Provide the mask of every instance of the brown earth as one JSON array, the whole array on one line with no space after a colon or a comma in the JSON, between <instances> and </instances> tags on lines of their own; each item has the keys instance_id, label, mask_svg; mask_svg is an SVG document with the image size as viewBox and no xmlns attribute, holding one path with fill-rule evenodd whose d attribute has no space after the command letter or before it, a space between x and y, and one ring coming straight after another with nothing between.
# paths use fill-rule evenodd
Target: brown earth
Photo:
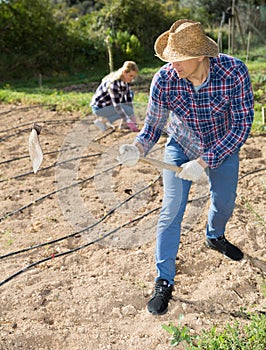
<instances>
[{"instance_id":1,"label":"brown earth","mask_svg":"<svg viewBox=\"0 0 266 350\"><path fill-rule=\"evenodd\" d=\"M236 208L227 228L227 237L244 251L246 257L240 262L234 262L226 259L217 252L207 249L204 244L204 234L209 201L207 180L203 177L200 183L193 185L185 217L180 249L176 262L177 272L173 297L167 314L157 317L147 313L146 304L152 293L155 274L154 252L156 223L162 198L161 170L141 162L133 168L121 167L116 160L118 146L123 143L130 143L134 137L132 133L119 131L100 133L94 128L92 116L83 117L79 114L61 113L49 108L1 105L0 109L1 197L0 246L1 250L0 287L0 350L24 349L85 350L96 349L103 350L146 349L161 350L170 349L170 336L161 326L170 322L188 326L193 334L215 326L221 329L226 323L245 322L250 311L265 312L265 298L263 291L266 265L265 228L265 192L266 186L265 169L266 155L265 136L251 136L241 150L241 166ZM28 138L33 121L43 126L40 138L44 154L44 159L38 174L33 174L28 154ZM149 156L162 160L164 135L160 141ZM106 152L101 153L91 145L94 140L106 147ZM20 250L42 243L41 247L24 252ZM20 253L7 257L2 256L16 250ZM61 238L65 238L52 244L46 243Z\"/></svg>"}]
</instances>

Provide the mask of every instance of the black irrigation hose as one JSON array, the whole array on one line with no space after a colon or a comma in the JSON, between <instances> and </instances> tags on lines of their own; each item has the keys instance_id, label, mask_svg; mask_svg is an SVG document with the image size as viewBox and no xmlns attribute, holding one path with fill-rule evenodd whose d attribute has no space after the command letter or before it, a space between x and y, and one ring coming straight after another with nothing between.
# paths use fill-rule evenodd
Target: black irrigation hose
<instances>
[{"instance_id":1,"label":"black irrigation hose","mask_svg":"<svg viewBox=\"0 0 266 350\"><path fill-rule=\"evenodd\" d=\"M30 207L38 202L43 200L49 197L54 194L70 188L74 187L78 185L86 182L92 179L117 167L121 165L120 164L116 164L116 165L104 170L101 172L72 184L57 190L55 190L45 195L40 197L33 201L17 209L12 212L10 212L1 217L0 218L0 222L6 219L7 218L12 216L23 211L24 210ZM1 179L0 183L6 181L6 179L2 180ZM24 176L29 174L22 174ZM104 137L107 135L103 136Z\"/></svg>"},{"instance_id":2,"label":"black irrigation hose","mask_svg":"<svg viewBox=\"0 0 266 350\"><path fill-rule=\"evenodd\" d=\"M4 136L0 138L0 142L5 141L10 138L17 136L23 133L25 133L31 131L32 127L31 127L20 130L17 131L17 132ZM37 122L39 123L54 124L58 124L71 122L80 121L80 119L65 119L63 120L50 120L46 121L41 120ZM21 125L10 128L11 129L1 130L0 132L5 133L3 132L14 130L12 129L17 129L23 126L30 125L32 126L33 122L27 122L29 123L21 124Z\"/></svg>"},{"instance_id":3,"label":"black irrigation hose","mask_svg":"<svg viewBox=\"0 0 266 350\"><path fill-rule=\"evenodd\" d=\"M261 169L256 169L252 171L248 172L245 174L243 174L240 178L239 176L239 180L241 180L247 176L254 174L259 172L264 171L266 170L266 168L259 168Z\"/></svg>"},{"instance_id":4,"label":"black irrigation hose","mask_svg":"<svg viewBox=\"0 0 266 350\"><path fill-rule=\"evenodd\" d=\"M21 269L16 272L0 282L0 286L2 286L16 277L27 271L31 268L58 257L65 256L85 248L93 244L97 243L110 236L124 227L137 221L138 221L154 212L160 209L160 207L151 210L140 216L121 225L102 236L83 245L79 246L75 248L62 253L54 254L45 258L28 265ZM266 170L266 168L261 168L263 169L258 169L254 171L249 172L243 175L240 179L257 172L261 171ZM76 235L81 232L77 232L70 235L61 238L60 240L65 239L69 237L73 237L73 235ZM80 231L84 232L92 227L90 226ZM8 256L16 254L20 252L14 252L7 255ZM40 245L35 247L36 248L47 244L44 243ZM58 239L49 243L50 244L53 242L58 242ZM112 209L109 213L113 212L116 209ZM34 249L32 246L27 249ZM6 257L6 256L2 256L1 258ZM203 198L207 196L203 196ZM25 251L27 250L22 250Z\"/></svg>"},{"instance_id":5,"label":"black irrigation hose","mask_svg":"<svg viewBox=\"0 0 266 350\"><path fill-rule=\"evenodd\" d=\"M11 252L4 255L0 256L0 260L9 257L22 253L39 248L45 246L60 242L61 241L78 235L83 233L96 226L102 222L109 216L115 212L116 210L141 193L145 191L152 186L159 180L161 176L159 175L155 180L147 185L116 205L116 206L111 209L101 218L93 224L90 225L80 230L70 234L51 241L46 242L42 243L32 246L16 251Z\"/></svg>"},{"instance_id":6,"label":"black irrigation hose","mask_svg":"<svg viewBox=\"0 0 266 350\"><path fill-rule=\"evenodd\" d=\"M153 183L142 189L129 197L125 200L121 202L116 206L108 211L104 216L95 223L80 230L65 236L63 236L57 239L32 246L21 249L20 250L11 252L4 255L0 256L0 260L26 252L32 250L40 248L44 246L48 246L57 243L66 239L74 237L81 234L94 227L101 223L103 221L120 207L136 196L140 193L144 191L155 183L159 180L160 176L158 176L158 178L153 181ZM189 199L187 203L191 203L205 198L209 195L205 195L194 199ZM161 206L158 207L153 209L148 212L152 213L161 209ZM144 214L145 217L149 214Z\"/></svg>"},{"instance_id":7,"label":"black irrigation hose","mask_svg":"<svg viewBox=\"0 0 266 350\"><path fill-rule=\"evenodd\" d=\"M6 141L8 139L12 137L18 136L18 135L30 132L32 128L28 128L20 130L15 133L5 136L0 138L0 142Z\"/></svg>"},{"instance_id":8,"label":"black irrigation hose","mask_svg":"<svg viewBox=\"0 0 266 350\"><path fill-rule=\"evenodd\" d=\"M97 243L110 236L124 227L125 227L135 222L140 220L145 217L149 215L153 212L159 209L160 208L155 208L136 218L125 223L110 231L104 235L83 245L79 246L75 248L62 253L54 254L45 258L30 264L19 270L5 279L1 281L0 282L0 287L21 274L25 272L31 268L48 261L58 257L64 256L75 252L85 248L93 244Z\"/></svg>"},{"instance_id":9,"label":"black irrigation hose","mask_svg":"<svg viewBox=\"0 0 266 350\"><path fill-rule=\"evenodd\" d=\"M11 109L7 111L1 112L0 111L0 115L8 114L14 112L25 110L27 110L35 108L45 107L50 106L48 107L53 107L53 109L56 109L56 104L44 104L40 105L36 105L24 107L17 108L15 109Z\"/></svg>"},{"instance_id":10,"label":"black irrigation hose","mask_svg":"<svg viewBox=\"0 0 266 350\"><path fill-rule=\"evenodd\" d=\"M33 201L17 209L12 212L10 212L1 217L0 218L0 222L6 219L7 218L19 213L35 204L40 201L44 200L44 199L49 197L54 194L65 190L76 186L86 182L96 177L113 169L119 166L120 166L120 164L116 164L116 165L106 169L96 174L82 180L80 180L72 184L53 191L36 199Z\"/></svg>"},{"instance_id":11,"label":"black irrigation hose","mask_svg":"<svg viewBox=\"0 0 266 350\"><path fill-rule=\"evenodd\" d=\"M0 166L1 165L24 159L30 158L30 155L28 154L26 155L24 155L18 156L14 158L8 159L0 162ZM44 152L43 155L49 155L58 153L62 153L67 151L77 149L78 147L79 146L74 146L69 148L61 149L54 151ZM156 152L157 151L164 147L164 145L160 147L151 151L150 153ZM95 142L95 140L92 141Z\"/></svg>"},{"instance_id":12,"label":"black irrigation hose","mask_svg":"<svg viewBox=\"0 0 266 350\"><path fill-rule=\"evenodd\" d=\"M81 120L77 118L73 118L75 119L61 119L43 120L38 120L38 123L49 124L59 124L69 122L73 122ZM0 133L2 133L17 129L21 127L25 127L26 126L31 125L34 123L32 122L25 122L27 123L20 124L7 129L4 129L0 130Z\"/></svg>"},{"instance_id":13,"label":"black irrigation hose","mask_svg":"<svg viewBox=\"0 0 266 350\"><path fill-rule=\"evenodd\" d=\"M17 157L5 160L0 162L0 166L1 165L9 163L20 160L30 158L30 156L28 155L20 155L22 156L17 156ZM59 151L54 151L52 152L48 152L51 153L55 153Z\"/></svg>"},{"instance_id":14,"label":"black irrigation hose","mask_svg":"<svg viewBox=\"0 0 266 350\"><path fill-rule=\"evenodd\" d=\"M40 197L33 201L17 209L12 212L10 212L0 218L0 222L6 219L7 218L12 216L18 213L23 211L23 210L28 208L34 204L45 199L46 198L54 194L73 187L88 181L95 177L100 175L111 170L120 165L121 164L116 165L104 170L101 172L72 184L57 190L51 192L45 195ZM245 177L258 172L266 170L266 168L260 168L262 169L257 169L253 171L251 171L246 174L242 175L239 179L240 180L244 178ZM0 181L1 182L3 182L4 181Z\"/></svg>"},{"instance_id":15,"label":"black irrigation hose","mask_svg":"<svg viewBox=\"0 0 266 350\"><path fill-rule=\"evenodd\" d=\"M40 173L40 171L44 171L52 168L75 160L91 158L92 157L101 155L101 153L95 153L97 154L85 155L87 156L82 156L71 158L61 162L56 162L53 164L46 167L44 167L38 170ZM22 174L16 175L12 177L6 178L0 180L0 183L8 181L14 179L18 179L35 173L33 171L29 171L27 172Z\"/></svg>"},{"instance_id":16,"label":"black irrigation hose","mask_svg":"<svg viewBox=\"0 0 266 350\"><path fill-rule=\"evenodd\" d=\"M28 158L30 158L30 155L28 154L26 155L24 155L18 156L14 158L8 159L4 161L0 162L0 165L13 162L16 161ZM55 151L44 152L43 155L49 155L59 153L61 153L78 148L79 147L76 146L68 148L64 149L60 149Z\"/></svg>"}]
</instances>

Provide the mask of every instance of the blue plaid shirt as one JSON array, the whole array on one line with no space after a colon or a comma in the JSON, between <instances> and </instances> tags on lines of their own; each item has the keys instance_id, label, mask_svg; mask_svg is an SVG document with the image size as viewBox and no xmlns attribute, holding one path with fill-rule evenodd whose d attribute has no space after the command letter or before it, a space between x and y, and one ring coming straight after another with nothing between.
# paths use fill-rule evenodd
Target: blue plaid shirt
<instances>
[{"instance_id":1,"label":"blue plaid shirt","mask_svg":"<svg viewBox=\"0 0 266 350\"><path fill-rule=\"evenodd\" d=\"M163 130L167 127L167 134L179 144L190 159L194 159L200 156L211 168L216 168L229 156L241 148L250 133L254 115L254 105L253 94L247 67L240 60L221 53L218 57L210 58L210 70L208 79L197 92L194 87L188 80L179 78L171 63L167 63L155 74L151 86L150 95L144 127L135 139L144 147L146 155L158 140Z\"/></svg>"},{"instance_id":2,"label":"blue plaid shirt","mask_svg":"<svg viewBox=\"0 0 266 350\"><path fill-rule=\"evenodd\" d=\"M133 96L129 83L124 82L121 80L113 80L115 81L104 80L98 87L91 101L90 105L95 106L99 108L103 108L109 106L113 106L118 114L126 121L127 117L125 110L123 108L123 104L127 104L132 106Z\"/></svg>"}]
</instances>

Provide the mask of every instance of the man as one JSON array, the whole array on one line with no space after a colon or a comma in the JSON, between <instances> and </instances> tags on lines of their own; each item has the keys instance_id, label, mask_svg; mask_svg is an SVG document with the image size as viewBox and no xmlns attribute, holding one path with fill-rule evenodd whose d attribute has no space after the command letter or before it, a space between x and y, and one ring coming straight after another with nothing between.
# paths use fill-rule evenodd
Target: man
<instances>
[{"instance_id":1,"label":"man","mask_svg":"<svg viewBox=\"0 0 266 350\"><path fill-rule=\"evenodd\" d=\"M164 197L157 227L156 252L156 262L157 276L155 280L155 291L147 306L150 313L158 315L164 314L167 310L174 283L175 271L175 262L180 240L180 228L192 181L197 181L205 170L208 176L210 187L210 205L206 230L206 245L233 260L238 261L244 257L241 250L229 242L224 235L226 225L234 209L238 179L239 151L250 133L254 114L253 105L253 96L248 71L243 62L227 55L219 54L217 44L205 34L200 23L185 19L181 19L175 22L168 31L160 35L155 43L155 54L163 61L167 62L154 76L151 86L149 102L144 126L132 145L121 145L118 159L122 164L135 165L141 153L146 155L158 140L164 127L167 125L168 138L165 149L165 161L184 168L178 175L169 170L163 170Z\"/></svg>"}]
</instances>

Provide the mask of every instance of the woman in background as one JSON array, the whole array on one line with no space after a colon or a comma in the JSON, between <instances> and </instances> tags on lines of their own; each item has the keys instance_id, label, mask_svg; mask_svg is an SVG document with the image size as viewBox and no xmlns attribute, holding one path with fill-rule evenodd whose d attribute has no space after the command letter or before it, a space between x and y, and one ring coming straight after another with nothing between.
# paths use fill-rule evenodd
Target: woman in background
<instances>
[{"instance_id":1,"label":"woman in background","mask_svg":"<svg viewBox=\"0 0 266 350\"><path fill-rule=\"evenodd\" d=\"M98 87L93 97L90 105L91 105L93 113L99 118L94 121L95 125L102 130L105 130L109 127L115 127L111 124L116 120L121 119L119 129L128 129L134 132L140 131L136 123L136 118L134 114L133 101L134 94L130 88L130 84L137 75L139 70L137 64L133 61L125 61L122 67L104 77L101 83Z\"/></svg>"}]
</instances>

